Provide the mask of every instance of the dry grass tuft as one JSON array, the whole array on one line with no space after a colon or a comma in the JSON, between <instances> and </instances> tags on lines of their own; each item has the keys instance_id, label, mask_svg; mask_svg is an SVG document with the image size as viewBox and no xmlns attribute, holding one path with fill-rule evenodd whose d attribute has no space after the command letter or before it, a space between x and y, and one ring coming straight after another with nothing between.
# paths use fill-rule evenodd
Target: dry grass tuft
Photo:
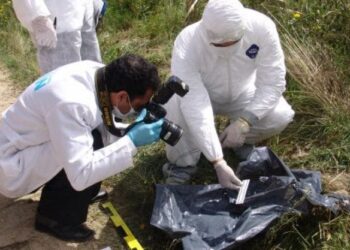
<instances>
[{"instance_id":1,"label":"dry grass tuft","mask_svg":"<svg viewBox=\"0 0 350 250\"><path fill-rule=\"evenodd\" d=\"M343 171L337 175L336 176L328 174L323 174L323 184L324 182L326 189L327 187L327 192L334 192L343 195L349 195L350 193L350 174Z\"/></svg>"},{"instance_id":2,"label":"dry grass tuft","mask_svg":"<svg viewBox=\"0 0 350 250\"><path fill-rule=\"evenodd\" d=\"M326 48L317 43L311 43L287 32L282 32L281 39L283 44L286 57L286 61L288 72L295 81L299 84L301 88L315 98L322 106L326 110L330 111L339 110L347 111L350 106L350 93L348 87L346 86L342 77L333 65L332 58L329 54Z\"/></svg>"}]
</instances>

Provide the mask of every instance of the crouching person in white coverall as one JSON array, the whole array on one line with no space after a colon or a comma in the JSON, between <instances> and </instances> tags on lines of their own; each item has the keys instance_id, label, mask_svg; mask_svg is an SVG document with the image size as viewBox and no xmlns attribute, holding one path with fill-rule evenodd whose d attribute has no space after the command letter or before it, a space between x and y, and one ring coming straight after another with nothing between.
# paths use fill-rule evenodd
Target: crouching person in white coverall
<instances>
[{"instance_id":1,"label":"crouching person in white coverall","mask_svg":"<svg viewBox=\"0 0 350 250\"><path fill-rule=\"evenodd\" d=\"M13 6L17 17L23 26L28 30L37 49L37 59L42 75L60 66L70 63L82 60L89 60L101 62L101 58L99 45L96 33L96 25L100 16L104 14L106 7L103 0L81 0L77 1L67 0L13 0Z\"/></svg>"},{"instance_id":2,"label":"crouching person in white coverall","mask_svg":"<svg viewBox=\"0 0 350 250\"><path fill-rule=\"evenodd\" d=\"M237 189L241 183L223 157L223 148L232 148L239 158L245 159L253 147L255 143L279 133L293 120L294 112L282 95L286 88L284 56L275 25L271 19L263 14L250 9L244 8L238 0L210 0L205 7L201 20L184 28L177 37L174 44L171 64L172 72L189 85L190 92L182 98L175 96L166 105L168 119L178 124L184 129L184 133L178 144L173 147L167 146L167 157L169 161L163 167L163 172L167 183L176 184L188 182L195 171L201 152L212 163L216 171L219 182L223 187ZM214 120L214 114L226 115L231 122L219 137L216 131Z\"/></svg>"},{"instance_id":3,"label":"crouching person in white coverall","mask_svg":"<svg viewBox=\"0 0 350 250\"><path fill-rule=\"evenodd\" d=\"M109 126L105 125L104 120L122 119L143 109L138 118L142 120L146 112L143 108L160 85L159 75L155 66L139 56L133 55L125 55L115 60L106 66L97 62L83 61L65 65L41 77L32 84L19 96L18 100L3 113L0 129L0 193L11 198L16 198L34 191L44 185L36 216L35 226L37 230L51 234L63 240L83 241L91 238L94 232L85 226L89 204L99 191L102 180L118 173L133 165L133 157L137 151L137 147L152 143L159 139L163 118L151 124L139 123L120 138L111 135Z\"/></svg>"}]
</instances>

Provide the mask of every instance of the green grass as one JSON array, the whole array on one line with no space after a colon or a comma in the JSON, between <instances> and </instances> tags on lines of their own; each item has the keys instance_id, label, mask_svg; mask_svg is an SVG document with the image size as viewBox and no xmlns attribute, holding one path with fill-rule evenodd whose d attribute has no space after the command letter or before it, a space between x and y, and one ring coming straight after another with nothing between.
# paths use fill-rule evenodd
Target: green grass
<instances>
[{"instance_id":1,"label":"green grass","mask_svg":"<svg viewBox=\"0 0 350 250\"><path fill-rule=\"evenodd\" d=\"M350 153L350 100L349 95L350 72L348 68L350 64L350 10L350 4L343 0L306 1L278 0L246 0L244 3L271 16L277 22L286 56L288 89L285 95L296 112L295 119L283 133L268 140L262 144L269 146L291 167L317 170L330 177L324 178L324 189L329 192L342 188L349 193ZM187 16L188 9L193 1L169 0L165 1L147 0L110 0L106 16L99 32L99 37L103 59L106 63L127 52L140 54L157 65L164 81L169 74L172 44L177 33L186 25L199 19L206 1L199 1L192 12ZM162 181L161 167L166 161L163 142L140 149L135 159L135 167L108 179L104 185L112 189L111 200L135 235L146 249L180 249L181 245L178 240L173 240L149 225L155 193L154 185ZM334 217L324 212L315 211L309 217L304 217L287 215L278 223L258 238L249 242L245 249L280 249L350 249L349 244L350 236L349 227L350 217L346 214ZM35 53L28 35L20 26L11 9L11 1L5 0L0 3L0 57L10 70L13 81L21 89L39 76L35 60ZM212 166L202 157L199 163L200 171L195 177L193 183L197 184L217 182ZM235 161L230 151L225 151L225 155L233 165ZM216 123L221 130L225 121L219 117Z\"/></svg>"}]
</instances>

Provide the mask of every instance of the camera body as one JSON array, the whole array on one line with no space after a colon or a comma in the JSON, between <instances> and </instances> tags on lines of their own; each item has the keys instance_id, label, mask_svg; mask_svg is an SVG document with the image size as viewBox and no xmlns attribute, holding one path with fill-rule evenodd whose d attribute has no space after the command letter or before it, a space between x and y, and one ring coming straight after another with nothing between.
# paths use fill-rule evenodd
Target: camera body
<instances>
[{"instance_id":1,"label":"camera body","mask_svg":"<svg viewBox=\"0 0 350 250\"><path fill-rule=\"evenodd\" d=\"M161 105L166 103L174 94L176 94L182 97L189 91L189 88L182 80L175 76L168 77L168 79L146 107L147 113L143 121L146 123L151 123L160 119L164 117L164 121L160 135L161 139L170 145L173 146L178 142L182 135L183 129L178 125L172 122L165 118L167 113L165 109Z\"/></svg>"},{"instance_id":2,"label":"camera body","mask_svg":"<svg viewBox=\"0 0 350 250\"><path fill-rule=\"evenodd\" d=\"M140 122L151 123L163 118L164 122L161 129L160 138L168 144L174 146L178 142L181 137L183 133L183 129L178 125L163 117L165 117L167 113L166 110L162 105L166 103L175 93L182 97L189 91L189 86L182 82L182 80L175 76L170 76L157 93L146 106L146 114L143 120L132 124L126 128L126 133L135 125Z\"/></svg>"}]
</instances>

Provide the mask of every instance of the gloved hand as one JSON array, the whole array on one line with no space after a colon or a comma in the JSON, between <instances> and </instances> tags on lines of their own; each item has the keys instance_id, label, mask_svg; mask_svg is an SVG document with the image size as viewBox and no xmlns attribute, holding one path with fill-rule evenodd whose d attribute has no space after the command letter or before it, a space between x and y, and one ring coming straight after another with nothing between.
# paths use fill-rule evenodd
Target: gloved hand
<instances>
[{"instance_id":1,"label":"gloved hand","mask_svg":"<svg viewBox=\"0 0 350 250\"><path fill-rule=\"evenodd\" d=\"M130 130L127 134L133 142L134 143L136 147L144 146L145 145L150 144L160 139L160 135L161 129L164 121L165 120L161 119L157 121L156 122L147 124L143 122L137 124L132 128ZM146 110L144 108L136 120L137 121L142 121L143 119L146 114Z\"/></svg>"},{"instance_id":2,"label":"gloved hand","mask_svg":"<svg viewBox=\"0 0 350 250\"><path fill-rule=\"evenodd\" d=\"M249 124L244 119L240 118L239 119L232 123L227 127L225 129L221 134L219 138L223 148L236 148L242 146L245 141L246 137L246 134L249 132L250 128Z\"/></svg>"},{"instance_id":3,"label":"gloved hand","mask_svg":"<svg viewBox=\"0 0 350 250\"><path fill-rule=\"evenodd\" d=\"M137 122L142 121L145 117L147 113L147 110L144 108L143 108L135 120Z\"/></svg>"},{"instance_id":4,"label":"gloved hand","mask_svg":"<svg viewBox=\"0 0 350 250\"><path fill-rule=\"evenodd\" d=\"M45 16L39 16L32 21L32 27L34 35L34 38L37 45L40 46L51 48L51 49L56 47L57 43L57 36L55 28L53 22L49 17Z\"/></svg>"},{"instance_id":5,"label":"gloved hand","mask_svg":"<svg viewBox=\"0 0 350 250\"><path fill-rule=\"evenodd\" d=\"M237 177L231 167L228 166L226 161L222 159L223 160L221 160L214 164L214 168L215 168L218 180L221 185L222 186L226 188L238 190L242 184L241 180Z\"/></svg>"}]
</instances>

